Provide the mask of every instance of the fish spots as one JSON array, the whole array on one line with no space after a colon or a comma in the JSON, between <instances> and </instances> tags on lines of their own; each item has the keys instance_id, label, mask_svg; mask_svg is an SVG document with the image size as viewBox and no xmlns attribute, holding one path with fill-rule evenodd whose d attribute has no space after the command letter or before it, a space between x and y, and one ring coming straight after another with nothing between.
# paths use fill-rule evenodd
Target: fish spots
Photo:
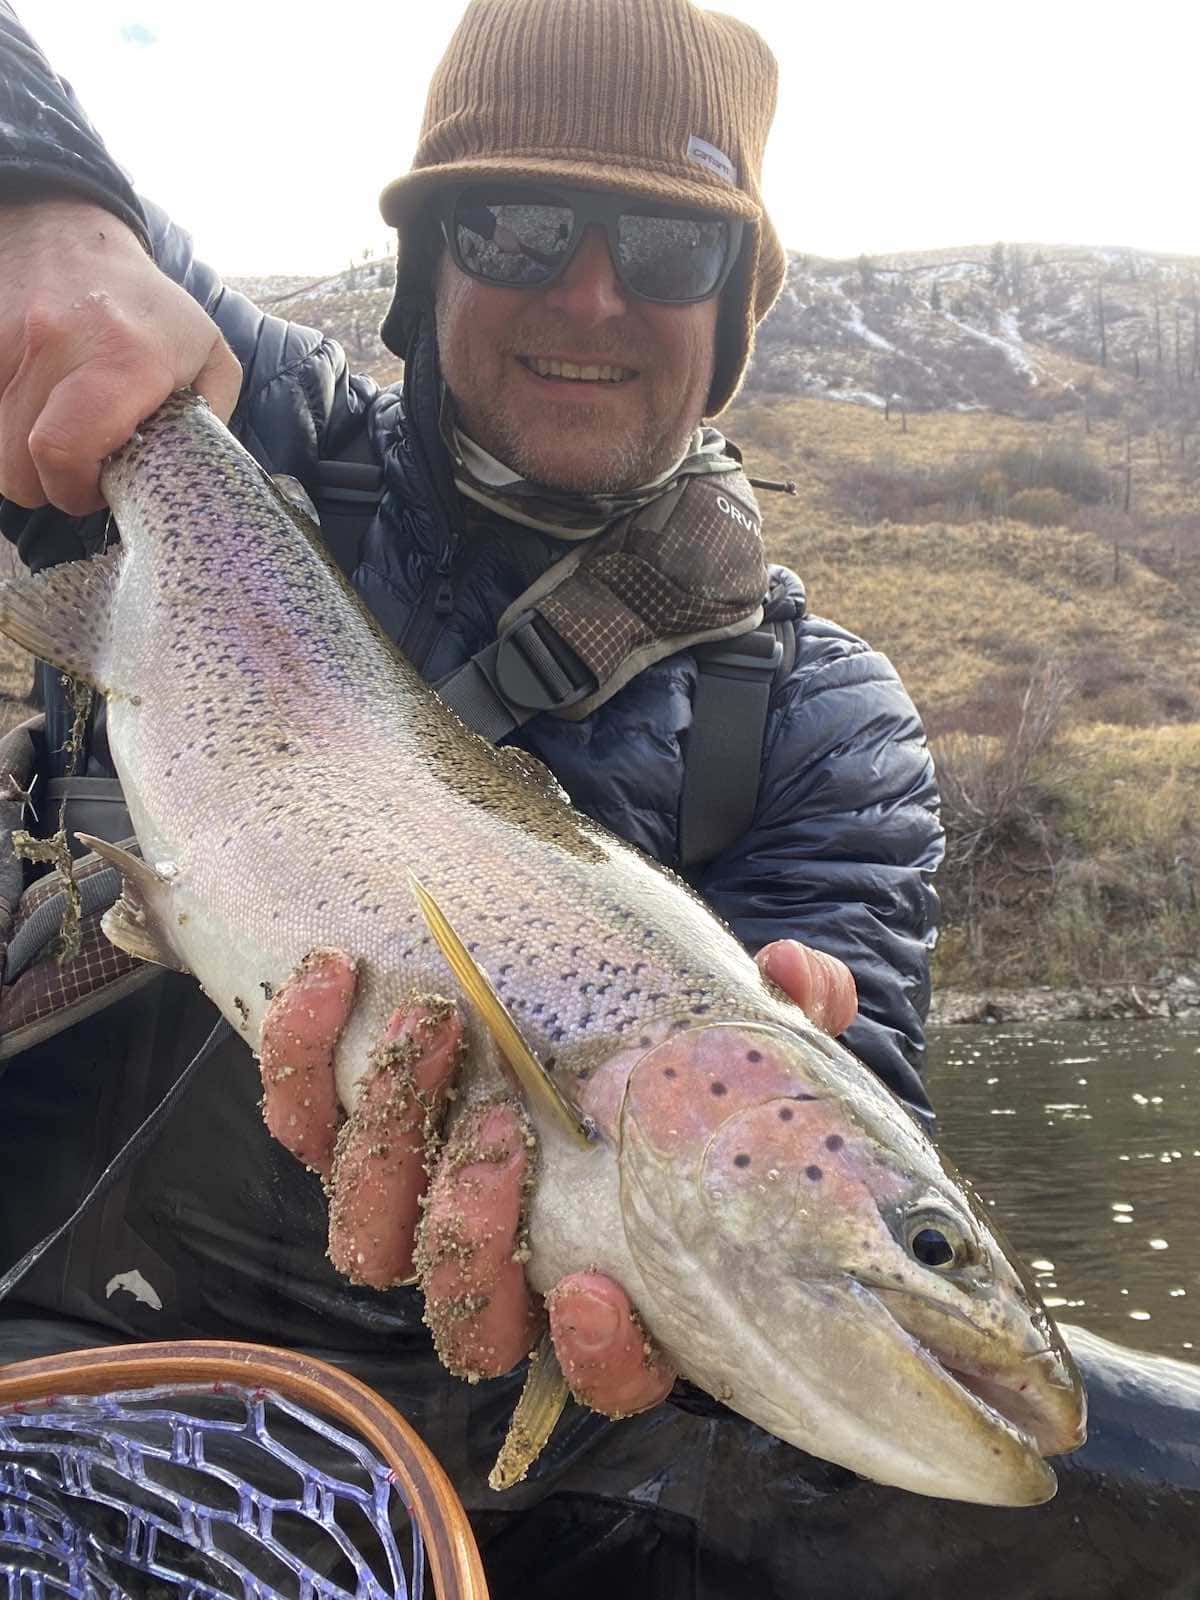
<instances>
[{"instance_id":1,"label":"fish spots","mask_svg":"<svg viewBox=\"0 0 1200 1600\"><path fill-rule=\"evenodd\" d=\"M789 1122L793 1120L794 1116L794 1110L790 1107L781 1107L778 1112L778 1120L782 1122Z\"/></svg>"},{"instance_id":2,"label":"fish spots","mask_svg":"<svg viewBox=\"0 0 1200 1600\"><path fill-rule=\"evenodd\" d=\"M745 1059L752 1064L759 1064L762 1060L762 1054L759 1050L752 1050L747 1051Z\"/></svg>"},{"instance_id":3,"label":"fish spots","mask_svg":"<svg viewBox=\"0 0 1200 1600\"><path fill-rule=\"evenodd\" d=\"M819 1165L811 1164L805 1167L805 1175L810 1181L815 1183L822 1181L824 1174L823 1170Z\"/></svg>"},{"instance_id":4,"label":"fish spots","mask_svg":"<svg viewBox=\"0 0 1200 1600\"><path fill-rule=\"evenodd\" d=\"M826 1149L832 1152L838 1151L842 1149L845 1142L843 1136L836 1134L831 1134L824 1141Z\"/></svg>"},{"instance_id":5,"label":"fish spots","mask_svg":"<svg viewBox=\"0 0 1200 1600\"><path fill-rule=\"evenodd\" d=\"M745 1169L751 1165L751 1155L745 1152L740 1152L734 1156L734 1163L735 1167Z\"/></svg>"},{"instance_id":6,"label":"fish spots","mask_svg":"<svg viewBox=\"0 0 1200 1600\"><path fill-rule=\"evenodd\" d=\"M678 1075L676 1068L670 1066L663 1068L663 1077L670 1080L676 1079Z\"/></svg>"},{"instance_id":7,"label":"fish spots","mask_svg":"<svg viewBox=\"0 0 1200 1600\"><path fill-rule=\"evenodd\" d=\"M714 1080L710 1085L710 1090L711 1094L718 1097L726 1095L728 1091L727 1085L722 1081L718 1080Z\"/></svg>"}]
</instances>

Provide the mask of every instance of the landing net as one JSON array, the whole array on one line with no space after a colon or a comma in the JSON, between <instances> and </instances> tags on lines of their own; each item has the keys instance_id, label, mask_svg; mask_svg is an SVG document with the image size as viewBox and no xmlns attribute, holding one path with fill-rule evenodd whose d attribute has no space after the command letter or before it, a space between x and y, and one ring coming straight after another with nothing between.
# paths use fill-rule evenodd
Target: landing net
<instances>
[{"instance_id":1,"label":"landing net","mask_svg":"<svg viewBox=\"0 0 1200 1600\"><path fill-rule=\"evenodd\" d=\"M427 1570L421 1533L395 1474L361 1441L273 1391L212 1383L143 1388L0 1407L0 1600L127 1600L423 1600Z\"/></svg>"}]
</instances>

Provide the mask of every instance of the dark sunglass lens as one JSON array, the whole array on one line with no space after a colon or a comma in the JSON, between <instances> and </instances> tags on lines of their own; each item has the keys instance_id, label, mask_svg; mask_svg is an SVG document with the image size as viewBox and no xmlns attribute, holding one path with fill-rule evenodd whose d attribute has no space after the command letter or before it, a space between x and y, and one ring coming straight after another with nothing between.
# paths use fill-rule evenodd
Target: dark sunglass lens
<instances>
[{"instance_id":1,"label":"dark sunglass lens","mask_svg":"<svg viewBox=\"0 0 1200 1600\"><path fill-rule=\"evenodd\" d=\"M454 220L457 250L465 269L495 284L518 286L538 285L550 276L569 246L574 215L569 207L546 203L496 201L469 195L456 207Z\"/></svg>"},{"instance_id":2,"label":"dark sunglass lens","mask_svg":"<svg viewBox=\"0 0 1200 1600\"><path fill-rule=\"evenodd\" d=\"M729 225L719 218L709 221L628 214L620 216L618 228L620 265L625 282L638 294L660 301L683 301L701 298L713 292L720 279L729 247Z\"/></svg>"}]
</instances>

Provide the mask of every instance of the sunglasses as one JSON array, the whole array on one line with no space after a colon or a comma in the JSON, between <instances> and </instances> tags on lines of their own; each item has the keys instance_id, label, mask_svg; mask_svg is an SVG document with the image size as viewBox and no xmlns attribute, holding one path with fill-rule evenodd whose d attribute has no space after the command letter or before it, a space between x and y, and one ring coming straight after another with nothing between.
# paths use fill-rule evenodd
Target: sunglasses
<instances>
[{"instance_id":1,"label":"sunglasses","mask_svg":"<svg viewBox=\"0 0 1200 1600\"><path fill-rule=\"evenodd\" d=\"M737 259L744 230L744 221L661 208L617 194L569 188L541 189L485 185L448 193L441 201L439 220L454 263L469 276L491 285L512 288L542 288L558 279L573 258L589 224L604 227L614 268L623 289L637 298L657 303L682 305L707 300L721 291Z\"/></svg>"}]
</instances>

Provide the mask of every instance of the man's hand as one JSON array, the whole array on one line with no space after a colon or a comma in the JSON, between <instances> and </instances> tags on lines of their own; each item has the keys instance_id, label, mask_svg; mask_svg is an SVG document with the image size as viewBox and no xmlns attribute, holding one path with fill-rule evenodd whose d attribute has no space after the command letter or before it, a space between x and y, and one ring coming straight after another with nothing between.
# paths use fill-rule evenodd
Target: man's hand
<instances>
[{"instance_id":1,"label":"man's hand","mask_svg":"<svg viewBox=\"0 0 1200 1600\"><path fill-rule=\"evenodd\" d=\"M354 1001L354 966L345 955L315 951L273 999L263 1029L264 1114L274 1135L325 1179L330 1192L330 1256L336 1267L356 1282L383 1289L413 1279L418 1254L429 1324L443 1363L464 1377L496 1376L513 1368L536 1343L545 1320L541 1304L525 1282L522 1213L535 1140L518 1103L502 1100L458 1117L447 1145L437 1150L436 1137L461 1046L461 1019L445 1005L414 1003L393 1015L362 1086L356 1109L338 1129L333 1077L333 1050ZM617 1283L601 1273L585 1271L564 1277L546 1299L545 1312L563 1373L579 1401L609 1415L629 1415L665 1399L676 1376L646 1338L629 1298ZM858 1009L853 979L843 963L791 941L780 941L759 952L759 965L821 1028L841 1033Z\"/></svg>"},{"instance_id":2,"label":"man's hand","mask_svg":"<svg viewBox=\"0 0 1200 1600\"><path fill-rule=\"evenodd\" d=\"M48 502L75 516L101 509L99 467L173 391L191 384L227 422L238 399L242 370L213 321L190 296L159 271L131 230L109 211L79 200L59 198L0 207L0 495L30 509Z\"/></svg>"}]
</instances>

